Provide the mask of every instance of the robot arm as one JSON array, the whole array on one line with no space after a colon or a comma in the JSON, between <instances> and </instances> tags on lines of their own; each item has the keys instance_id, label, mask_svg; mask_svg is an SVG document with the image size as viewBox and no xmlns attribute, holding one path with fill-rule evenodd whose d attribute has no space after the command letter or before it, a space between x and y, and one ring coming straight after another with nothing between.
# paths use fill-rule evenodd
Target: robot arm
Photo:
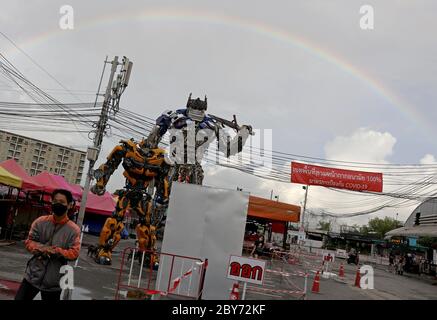
<instances>
[{"instance_id":1,"label":"robot arm","mask_svg":"<svg viewBox=\"0 0 437 320\"><path fill-rule=\"evenodd\" d=\"M152 220L152 225L158 228L164 216L164 214L168 206L168 202L170 190L169 172L171 167L167 164L163 164L163 166L159 174L157 178L156 176L155 183L156 191L154 199L154 214Z\"/></svg>"},{"instance_id":2,"label":"robot arm","mask_svg":"<svg viewBox=\"0 0 437 320\"><path fill-rule=\"evenodd\" d=\"M164 112L156 121L156 124L152 129L144 143L144 145L151 149L158 148L158 145L170 126L171 125L172 117L175 114L171 111L166 111L168 112Z\"/></svg>"},{"instance_id":3,"label":"robot arm","mask_svg":"<svg viewBox=\"0 0 437 320\"><path fill-rule=\"evenodd\" d=\"M161 130L160 126L156 125L152 128L152 129L147 138L144 142L143 144L149 148L152 149L157 148L159 143L161 140L163 135L160 134Z\"/></svg>"},{"instance_id":4,"label":"robot arm","mask_svg":"<svg viewBox=\"0 0 437 320\"><path fill-rule=\"evenodd\" d=\"M241 152L248 138L251 133L251 127L249 126L243 125L238 132L237 135L232 138L228 133L223 130L218 130L217 136L218 144L218 148L227 158Z\"/></svg>"},{"instance_id":5,"label":"robot arm","mask_svg":"<svg viewBox=\"0 0 437 320\"><path fill-rule=\"evenodd\" d=\"M103 195L105 192L105 188L108 182L110 177L118 167L121 162L126 154L127 150L127 143L122 141L122 143L114 148L108 157L106 163L102 164L98 169L94 171L94 176L96 180L96 184L91 188L91 192L92 192L98 195Z\"/></svg>"},{"instance_id":6,"label":"robot arm","mask_svg":"<svg viewBox=\"0 0 437 320\"><path fill-rule=\"evenodd\" d=\"M170 167L168 164L164 163L160 171L159 175L156 179L155 184L156 182L156 194L155 199L156 203L164 205L167 204L169 197L170 190L169 175Z\"/></svg>"}]
</instances>

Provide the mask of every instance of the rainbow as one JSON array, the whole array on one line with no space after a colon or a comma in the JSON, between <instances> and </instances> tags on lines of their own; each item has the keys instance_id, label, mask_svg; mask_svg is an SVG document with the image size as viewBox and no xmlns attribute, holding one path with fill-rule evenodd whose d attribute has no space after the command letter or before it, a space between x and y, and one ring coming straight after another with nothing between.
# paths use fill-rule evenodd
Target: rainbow
<instances>
[{"instance_id":1,"label":"rainbow","mask_svg":"<svg viewBox=\"0 0 437 320\"><path fill-rule=\"evenodd\" d=\"M151 8L141 10L118 12L116 14L102 15L92 19L78 23L76 18L75 25L75 30L83 30L111 24L130 21L143 22L174 22L199 23L236 28L245 31L254 33L288 45L300 49L314 57L333 65L342 71L365 84L368 88L374 92L398 110L405 116L407 120L415 122L421 128L427 128L430 132L434 132L433 126L418 112L414 106L402 99L380 81L369 74L350 63L346 59L295 34L261 22L235 16L210 11L173 8ZM24 49L41 44L53 38L62 36L66 31L56 28L57 29L47 31L20 43L19 46ZM12 46L9 51L18 51Z\"/></svg>"}]
</instances>

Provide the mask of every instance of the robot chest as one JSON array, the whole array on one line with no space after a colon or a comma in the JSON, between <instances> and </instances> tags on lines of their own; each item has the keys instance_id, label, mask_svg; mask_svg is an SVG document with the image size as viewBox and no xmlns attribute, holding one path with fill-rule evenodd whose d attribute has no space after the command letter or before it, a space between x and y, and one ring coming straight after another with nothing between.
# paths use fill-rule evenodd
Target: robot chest
<instances>
[{"instance_id":1,"label":"robot chest","mask_svg":"<svg viewBox=\"0 0 437 320\"><path fill-rule=\"evenodd\" d=\"M184 117L183 118L179 118L173 121L170 126L170 129L174 129L181 130L181 129L185 130L188 128L192 129L193 128L197 129L196 130L196 131L202 128L207 126L207 122L205 121L199 121L201 122L191 120L191 119Z\"/></svg>"},{"instance_id":2,"label":"robot chest","mask_svg":"<svg viewBox=\"0 0 437 320\"><path fill-rule=\"evenodd\" d=\"M135 153L131 153L133 154L127 154L123 163L123 166L126 171L130 174L138 175L142 176L151 177L155 177L157 174L156 170L152 170L149 165L147 159Z\"/></svg>"}]
</instances>

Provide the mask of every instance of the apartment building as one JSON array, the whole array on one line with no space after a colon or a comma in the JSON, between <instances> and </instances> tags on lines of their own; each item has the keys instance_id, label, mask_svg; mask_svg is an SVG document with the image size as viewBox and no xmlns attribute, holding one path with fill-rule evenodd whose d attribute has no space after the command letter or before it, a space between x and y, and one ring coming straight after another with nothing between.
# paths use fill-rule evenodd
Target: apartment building
<instances>
[{"instance_id":1,"label":"apartment building","mask_svg":"<svg viewBox=\"0 0 437 320\"><path fill-rule=\"evenodd\" d=\"M86 152L24 136L0 130L0 162L10 159L14 159L31 175L37 175L43 171L47 171L54 174L63 176L69 183L80 184L84 168L86 156Z\"/></svg>"}]
</instances>

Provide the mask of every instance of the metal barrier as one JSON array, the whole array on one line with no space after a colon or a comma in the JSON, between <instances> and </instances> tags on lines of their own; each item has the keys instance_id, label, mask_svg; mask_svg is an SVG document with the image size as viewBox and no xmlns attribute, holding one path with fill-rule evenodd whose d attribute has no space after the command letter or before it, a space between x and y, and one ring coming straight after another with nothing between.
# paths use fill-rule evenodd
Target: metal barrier
<instances>
[{"instance_id":1,"label":"metal barrier","mask_svg":"<svg viewBox=\"0 0 437 320\"><path fill-rule=\"evenodd\" d=\"M299 266L306 270L312 269L315 270L322 270L323 266L323 256L313 255L305 253L299 252L276 251L266 255L270 257L270 265L275 260L279 260L283 263L282 267L282 271L284 271L284 266L288 264L288 265L292 265ZM310 259L310 262L306 261Z\"/></svg>"},{"instance_id":2,"label":"metal barrier","mask_svg":"<svg viewBox=\"0 0 437 320\"><path fill-rule=\"evenodd\" d=\"M294 257L292 253L281 251L276 251L272 252L264 252L261 258L266 260L266 265L264 282L263 286L252 284L248 284L246 287L246 291L253 294L249 295L249 299L256 298L259 294L271 296L271 297L281 299L306 299L309 273L305 271L296 270L296 268L300 267L300 262L294 259Z\"/></svg>"},{"instance_id":3,"label":"metal barrier","mask_svg":"<svg viewBox=\"0 0 437 320\"><path fill-rule=\"evenodd\" d=\"M249 292L254 292L272 294L281 294L281 299L288 298L295 298L305 300L307 295L308 273L300 272L285 272L277 270L266 269L266 279L273 280L276 275L278 284L272 289L255 285L248 285L246 289ZM296 284L296 278L303 279L303 284Z\"/></svg>"},{"instance_id":4,"label":"metal barrier","mask_svg":"<svg viewBox=\"0 0 437 320\"><path fill-rule=\"evenodd\" d=\"M123 250L119 276L115 296L115 300L126 299L152 299L160 297L190 299L201 299L205 275L207 267L207 260L202 260L198 258L178 255L148 250L140 250L137 248L127 248Z\"/></svg>"}]
</instances>

